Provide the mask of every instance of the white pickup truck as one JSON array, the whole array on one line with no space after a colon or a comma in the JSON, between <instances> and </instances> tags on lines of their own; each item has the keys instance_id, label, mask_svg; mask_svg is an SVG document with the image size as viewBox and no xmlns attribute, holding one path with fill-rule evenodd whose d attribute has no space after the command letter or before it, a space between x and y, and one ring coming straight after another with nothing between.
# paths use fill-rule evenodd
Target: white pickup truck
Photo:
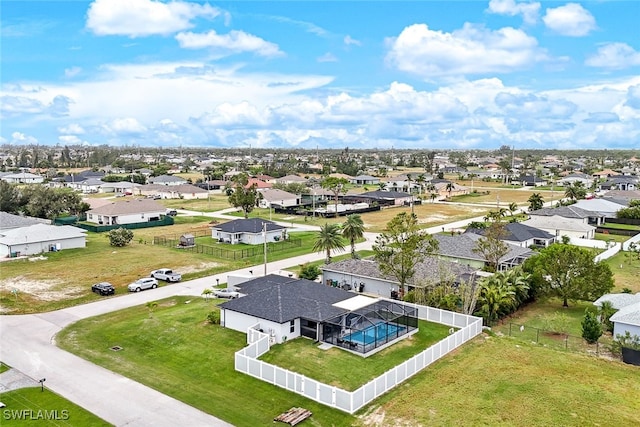
<instances>
[{"instance_id":1,"label":"white pickup truck","mask_svg":"<svg viewBox=\"0 0 640 427\"><path fill-rule=\"evenodd\" d=\"M171 282L177 282L181 281L182 277L180 273L173 272L173 269L163 268L161 269L154 270L150 273L150 277L160 280Z\"/></svg>"}]
</instances>

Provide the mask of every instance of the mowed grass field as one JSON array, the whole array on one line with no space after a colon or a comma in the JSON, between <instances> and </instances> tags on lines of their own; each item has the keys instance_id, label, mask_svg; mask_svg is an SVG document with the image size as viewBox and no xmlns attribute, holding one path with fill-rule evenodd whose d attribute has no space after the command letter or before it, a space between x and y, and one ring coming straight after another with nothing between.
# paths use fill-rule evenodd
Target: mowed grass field
<instances>
[{"instance_id":1,"label":"mowed grass field","mask_svg":"<svg viewBox=\"0 0 640 427\"><path fill-rule=\"evenodd\" d=\"M153 313L141 306L81 321L63 330L57 337L59 346L93 362L150 386L238 426L271 425L274 417L293 406L300 406L313 411L309 426L421 426L480 425L531 426L638 425L640 421L640 377L636 367L590 356L533 346L510 338L482 336L454 351L353 416L340 412L235 371L233 367L233 353L247 343L244 334L205 323L204 316L215 307L213 301L175 297L161 301ZM344 371L343 376L355 375L367 361L358 357L343 366L328 365L327 369ZM314 370L315 358L299 358L299 364L309 363ZM124 347L118 353L108 349L115 345ZM311 355L314 347L301 345Z\"/></svg>"},{"instance_id":2,"label":"mowed grass field","mask_svg":"<svg viewBox=\"0 0 640 427\"><path fill-rule=\"evenodd\" d=\"M0 415L0 424L4 427L16 426L23 427L64 426L88 426L95 427L112 425L46 388L42 391L40 387L26 388L0 393L0 401L6 405Z\"/></svg>"},{"instance_id":3,"label":"mowed grass field","mask_svg":"<svg viewBox=\"0 0 640 427\"><path fill-rule=\"evenodd\" d=\"M378 426L398 425L417 426L587 426L632 426L640 424L640 374L637 367L590 356L538 347L515 339L485 336L470 342L409 380L395 390L383 396L370 407L361 425Z\"/></svg>"},{"instance_id":4,"label":"mowed grass field","mask_svg":"<svg viewBox=\"0 0 640 427\"><path fill-rule=\"evenodd\" d=\"M630 289L634 293L640 292L640 259L628 252L620 252L605 261L609 264L614 274L615 285L614 292L619 292L626 288Z\"/></svg>"}]
</instances>

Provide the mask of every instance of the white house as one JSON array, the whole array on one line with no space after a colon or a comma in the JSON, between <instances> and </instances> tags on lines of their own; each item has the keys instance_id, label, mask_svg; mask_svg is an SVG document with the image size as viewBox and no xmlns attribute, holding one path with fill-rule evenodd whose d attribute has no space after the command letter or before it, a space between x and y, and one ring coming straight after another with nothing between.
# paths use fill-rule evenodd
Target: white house
<instances>
[{"instance_id":1,"label":"white house","mask_svg":"<svg viewBox=\"0 0 640 427\"><path fill-rule=\"evenodd\" d=\"M19 183L24 184L41 183L45 181L43 176L25 172L16 172L18 173L3 174L0 178L1 179L9 183Z\"/></svg>"},{"instance_id":2,"label":"white house","mask_svg":"<svg viewBox=\"0 0 640 427\"><path fill-rule=\"evenodd\" d=\"M37 224L28 226L16 228L0 231L0 257L6 257L26 255L33 255L45 252L56 251L75 248L84 248L86 245L86 231L76 227L66 225L64 226L56 226L45 224Z\"/></svg>"},{"instance_id":3,"label":"white house","mask_svg":"<svg viewBox=\"0 0 640 427\"><path fill-rule=\"evenodd\" d=\"M140 223L160 220L166 211L165 207L156 201L151 199L135 199L126 201L110 203L87 211L87 221L101 225L114 225Z\"/></svg>"},{"instance_id":4,"label":"white house","mask_svg":"<svg viewBox=\"0 0 640 427\"><path fill-rule=\"evenodd\" d=\"M282 190L266 188L264 189L259 189L258 192L261 196L259 203L259 207L264 208L269 208L274 206L281 207L288 207L300 205L300 196Z\"/></svg>"},{"instance_id":5,"label":"white house","mask_svg":"<svg viewBox=\"0 0 640 427\"><path fill-rule=\"evenodd\" d=\"M635 294L626 293L606 294L594 301L593 306L601 307L603 302L607 301L611 302L613 309L619 310L611 316L610 320L614 325L613 336L619 335L625 335L626 332L630 332L631 336L636 335L640 337L640 292Z\"/></svg>"},{"instance_id":6,"label":"white house","mask_svg":"<svg viewBox=\"0 0 640 427\"><path fill-rule=\"evenodd\" d=\"M197 199L207 199L209 195L207 190L194 185L185 183L185 184L170 185L156 184L149 184L141 186L137 189L136 194L148 196L158 196L163 199L184 199L188 200Z\"/></svg>"},{"instance_id":7,"label":"white house","mask_svg":"<svg viewBox=\"0 0 640 427\"><path fill-rule=\"evenodd\" d=\"M174 185L186 184L188 182L182 178L177 176L167 175L160 175L160 176L148 178L148 182L151 184L157 184L169 186Z\"/></svg>"},{"instance_id":8,"label":"white house","mask_svg":"<svg viewBox=\"0 0 640 427\"><path fill-rule=\"evenodd\" d=\"M37 224L51 224L50 220L32 217L16 215L1 211L0 212L0 231L12 229L29 226Z\"/></svg>"},{"instance_id":9,"label":"white house","mask_svg":"<svg viewBox=\"0 0 640 427\"><path fill-rule=\"evenodd\" d=\"M558 237L566 236L572 238L593 239L595 235L596 227L588 224L579 219L568 218L559 216L533 216L529 219L522 222L522 224L545 231Z\"/></svg>"},{"instance_id":10,"label":"white house","mask_svg":"<svg viewBox=\"0 0 640 427\"><path fill-rule=\"evenodd\" d=\"M243 296L220 305L221 323L224 327L246 333L249 328L256 328L269 335L272 343L280 343L302 336L316 341L329 343L361 355L366 356L398 339L409 336L417 329L417 310L413 307L391 301L356 294L337 288L324 285L304 279L294 279L272 274L242 283L237 287ZM375 337L372 341L362 337ZM385 333L378 336L379 331Z\"/></svg>"},{"instance_id":11,"label":"white house","mask_svg":"<svg viewBox=\"0 0 640 427\"><path fill-rule=\"evenodd\" d=\"M253 245L264 244L266 238L266 242L275 242L286 238L286 227L279 225L274 222L257 218L252 218L248 219L242 219L234 220L218 225L211 227L212 231L212 238L222 242L234 244L242 243Z\"/></svg>"}]
</instances>

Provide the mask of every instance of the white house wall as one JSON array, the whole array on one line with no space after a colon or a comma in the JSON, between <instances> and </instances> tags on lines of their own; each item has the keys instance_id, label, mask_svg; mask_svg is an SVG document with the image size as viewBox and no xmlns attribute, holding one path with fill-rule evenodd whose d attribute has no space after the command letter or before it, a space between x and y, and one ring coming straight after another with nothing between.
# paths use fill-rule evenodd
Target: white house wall
<instances>
[{"instance_id":1,"label":"white house wall","mask_svg":"<svg viewBox=\"0 0 640 427\"><path fill-rule=\"evenodd\" d=\"M614 322L614 326L613 335L615 338L618 334L625 335L627 331L631 334L632 338L635 334L640 337L640 326L632 325L620 322Z\"/></svg>"},{"instance_id":2,"label":"white house wall","mask_svg":"<svg viewBox=\"0 0 640 427\"><path fill-rule=\"evenodd\" d=\"M326 285L328 279L337 281L339 287L344 283L348 284L352 286L352 290L357 291L359 283L364 282L364 293L382 296L388 298L390 297L392 288L397 290L399 284L379 279L366 277L342 272L325 271L323 274L323 278L322 283Z\"/></svg>"},{"instance_id":3,"label":"white house wall","mask_svg":"<svg viewBox=\"0 0 640 427\"><path fill-rule=\"evenodd\" d=\"M75 238L60 239L40 242L31 242L26 244L8 245L0 244L0 257L6 257L13 253L18 252L22 255L34 255L46 252L50 252L52 247L56 247L56 250L61 250L86 247L86 239L83 235Z\"/></svg>"},{"instance_id":4,"label":"white house wall","mask_svg":"<svg viewBox=\"0 0 640 427\"><path fill-rule=\"evenodd\" d=\"M221 309L221 322L224 327L241 332L246 333L247 329L257 323L260 323L260 329L274 337L276 343L281 343L286 340L290 340L300 336L300 323L298 318L294 322L294 333L290 332L290 323L288 322L281 324L245 314L236 312L229 310Z\"/></svg>"}]
</instances>

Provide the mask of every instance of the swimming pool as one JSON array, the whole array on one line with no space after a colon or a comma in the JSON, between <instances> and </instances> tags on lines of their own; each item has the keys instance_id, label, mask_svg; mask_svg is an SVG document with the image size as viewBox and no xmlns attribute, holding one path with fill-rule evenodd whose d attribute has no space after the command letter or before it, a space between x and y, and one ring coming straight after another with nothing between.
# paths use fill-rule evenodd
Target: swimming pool
<instances>
[{"instance_id":1,"label":"swimming pool","mask_svg":"<svg viewBox=\"0 0 640 427\"><path fill-rule=\"evenodd\" d=\"M377 341L386 341L389 336L395 338L402 334L402 331L406 329L404 326L400 326L393 324L381 323L347 335L343 337L344 341L349 342L366 345L371 344Z\"/></svg>"}]
</instances>

